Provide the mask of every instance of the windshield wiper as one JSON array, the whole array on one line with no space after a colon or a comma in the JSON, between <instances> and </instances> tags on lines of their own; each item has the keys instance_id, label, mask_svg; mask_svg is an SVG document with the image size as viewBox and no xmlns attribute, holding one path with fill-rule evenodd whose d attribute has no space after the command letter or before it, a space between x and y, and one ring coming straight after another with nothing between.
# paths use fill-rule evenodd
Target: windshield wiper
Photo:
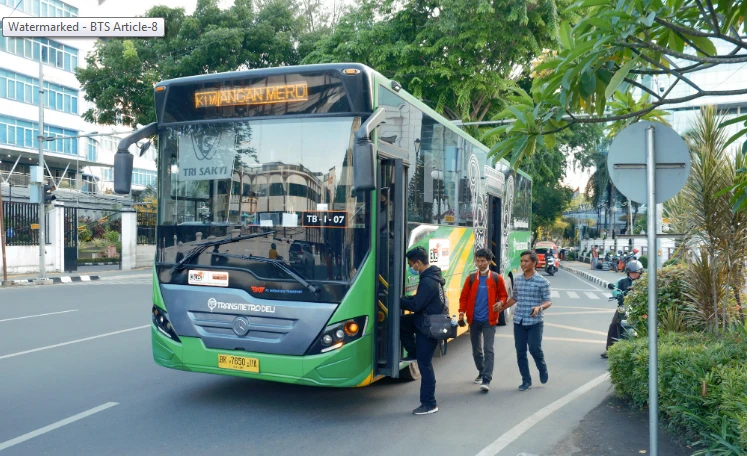
<instances>
[{"instance_id":1,"label":"windshield wiper","mask_svg":"<svg viewBox=\"0 0 747 456\"><path fill-rule=\"evenodd\" d=\"M209 253L216 256L241 259L270 264L274 265L301 284L314 294L317 299L320 299L319 288L309 282L285 263L281 260L275 259L270 259L261 257L240 255L216 252Z\"/></svg>"},{"instance_id":2,"label":"windshield wiper","mask_svg":"<svg viewBox=\"0 0 747 456\"><path fill-rule=\"evenodd\" d=\"M182 260L175 264L172 270L172 274L185 268L190 261L200 255L206 249L209 247L222 245L248 239L265 236L276 233L276 230L266 232L228 238L206 242L199 244L189 252L187 254Z\"/></svg>"}]
</instances>

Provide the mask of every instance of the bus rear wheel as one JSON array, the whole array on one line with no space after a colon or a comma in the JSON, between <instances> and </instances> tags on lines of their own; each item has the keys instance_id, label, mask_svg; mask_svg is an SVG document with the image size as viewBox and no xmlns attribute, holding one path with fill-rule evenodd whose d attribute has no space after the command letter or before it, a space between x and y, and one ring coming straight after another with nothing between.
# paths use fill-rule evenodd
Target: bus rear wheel
<instances>
[{"instance_id":1,"label":"bus rear wheel","mask_svg":"<svg viewBox=\"0 0 747 456\"><path fill-rule=\"evenodd\" d=\"M418 366L416 362L411 362L405 367L400 370L399 378L403 381L409 382L417 380L421 378L421 374Z\"/></svg>"}]
</instances>

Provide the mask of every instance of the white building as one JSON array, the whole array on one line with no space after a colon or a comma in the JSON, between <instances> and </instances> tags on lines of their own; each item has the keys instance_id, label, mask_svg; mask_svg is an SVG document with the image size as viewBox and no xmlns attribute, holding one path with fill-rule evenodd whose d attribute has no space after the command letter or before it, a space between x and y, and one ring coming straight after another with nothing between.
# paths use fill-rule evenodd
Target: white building
<instances>
[{"instance_id":1,"label":"white building","mask_svg":"<svg viewBox=\"0 0 747 456\"><path fill-rule=\"evenodd\" d=\"M38 165L39 107L39 60L43 60L45 95L44 136L75 136L96 131L103 134L110 134L114 131L127 132L129 128L91 125L80 117L89 107L74 72L77 67L85 65L85 56L93 48L94 40L78 38L20 38L0 36L0 180L3 184L3 195L21 199L28 196L29 166ZM120 135L91 138L71 138L45 142L46 176L58 186L58 199L74 197L79 200L81 192L94 198L112 191L112 164ZM85 15L79 14L83 0L0 0L0 17L12 16L61 17L90 16L95 10L87 10ZM155 150L151 149L141 158L136 154L133 175L133 194L141 191L149 185L156 186ZM113 195L108 195L104 201L112 201Z\"/></svg>"}]
</instances>

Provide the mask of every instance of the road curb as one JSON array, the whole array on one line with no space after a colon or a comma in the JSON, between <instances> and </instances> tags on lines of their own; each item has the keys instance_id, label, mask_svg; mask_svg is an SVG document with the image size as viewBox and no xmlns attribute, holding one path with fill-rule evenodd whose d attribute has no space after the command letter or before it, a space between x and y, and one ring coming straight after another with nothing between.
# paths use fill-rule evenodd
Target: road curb
<instances>
[{"instance_id":1,"label":"road curb","mask_svg":"<svg viewBox=\"0 0 747 456\"><path fill-rule=\"evenodd\" d=\"M64 276L51 278L47 279L47 284L73 283L80 282L88 282L100 280L100 276L83 275L79 276ZM39 279L18 279L6 281L12 286L28 286L39 285L35 283Z\"/></svg>"},{"instance_id":2,"label":"road curb","mask_svg":"<svg viewBox=\"0 0 747 456\"><path fill-rule=\"evenodd\" d=\"M591 282L599 285L603 287L603 288L607 288L610 282L604 280L589 273L564 265L563 262L560 262L560 268L567 271L578 275Z\"/></svg>"}]
</instances>

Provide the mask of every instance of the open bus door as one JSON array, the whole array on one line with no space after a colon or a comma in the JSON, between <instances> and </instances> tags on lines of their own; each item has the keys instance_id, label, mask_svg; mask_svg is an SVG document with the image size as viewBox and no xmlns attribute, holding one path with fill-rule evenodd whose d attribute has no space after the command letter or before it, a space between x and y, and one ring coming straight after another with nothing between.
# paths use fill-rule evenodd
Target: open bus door
<instances>
[{"instance_id":1,"label":"open bus door","mask_svg":"<svg viewBox=\"0 0 747 456\"><path fill-rule=\"evenodd\" d=\"M503 228L502 199L493 195L488 195L488 249L492 252L494 257L489 269L499 274L505 273L504 280L509 281L508 272L501 270L503 260L501 247L503 240ZM510 319L510 310L505 310L499 316L498 326L505 326Z\"/></svg>"},{"instance_id":2,"label":"open bus door","mask_svg":"<svg viewBox=\"0 0 747 456\"><path fill-rule=\"evenodd\" d=\"M377 283L375 347L375 374L398 378L400 374L400 361L402 353L400 341L400 297L404 294L406 211L405 185L407 168L401 158L384 158L379 161L378 187L380 196L377 202Z\"/></svg>"}]
</instances>

